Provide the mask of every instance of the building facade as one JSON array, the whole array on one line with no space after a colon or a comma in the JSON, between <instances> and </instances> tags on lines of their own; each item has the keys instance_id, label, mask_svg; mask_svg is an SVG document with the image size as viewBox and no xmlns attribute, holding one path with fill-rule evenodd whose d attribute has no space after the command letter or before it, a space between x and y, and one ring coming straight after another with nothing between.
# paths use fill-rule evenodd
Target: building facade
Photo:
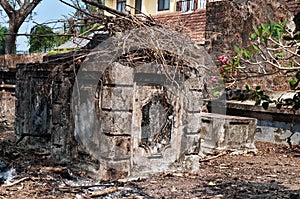
<instances>
[{"instance_id":1,"label":"building facade","mask_svg":"<svg viewBox=\"0 0 300 199\"><path fill-rule=\"evenodd\" d=\"M204 32L205 32L206 18L206 6L207 2L217 1L215 0L105 0L105 5L109 7L117 10L123 12L130 12L130 14L138 14L142 13L144 14L153 16L157 20L182 27L184 33L185 33L194 41L199 44L204 44L205 37Z\"/></svg>"},{"instance_id":2,"label":"building facade","mask_svg":"<svg viewBox=\"0 0 300 199\"><path fill-rule=\"evenodd\" d=\"M206 0L151 0L106 0L105 3L106 6L110 7L122 12L129 12L132 14L138 14L141 12L148 15L156 15L172 13L177 12L191 12L198 9L199 8L205 8L206 4Z\"/></svg>"}]
</instances>

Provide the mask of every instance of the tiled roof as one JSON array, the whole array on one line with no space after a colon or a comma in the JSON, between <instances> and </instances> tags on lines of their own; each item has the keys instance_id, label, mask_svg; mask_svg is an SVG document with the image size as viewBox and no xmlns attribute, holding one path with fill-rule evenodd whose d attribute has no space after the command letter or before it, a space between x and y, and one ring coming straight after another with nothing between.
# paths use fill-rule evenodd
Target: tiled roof
<instances>
[{"instance_id":1,"label":"tiled roof","mask_svg":"<svg viewBox=\"0 0 300 199\"><path fill-rule=\"evenodd\" d=\"M156 19L162 22L163 22L170 24L174 24L179 25L184 28L184 32L188 34L191 38L193 40L198 43L204 43L205 39L205 35L206 17L206 9L198 9L198 10L190 12L186 12L180 13L181 12L152 16Z\"/></svg>"},{"instance_id":2,"label":"tiled roof","mask_svg":"<svg viewBox=\"0 0 300 199\"><path fill-rule=\"evenodd\" d=\"M289 10L290 11L295 15L300 12L300 4L299 0L298 2L295 0L286 0L287 5Z\"/></svg>"},{"instance_id":3,"label":"tiled roof","mask_svg":"<svg viewBox=\"0 0 300 199\"><path fill-rule=\"evenodd\" d=\"M73 38L72 40L68 41L61 45L55 48L56 50L73 49L79 48L81 49L87 47L92 40L95 39L95 36L103 34L102 35L108 34L108 32L104 31L95 31L86 36L78 37Z\"/></svg>"},{"instance_id":4,"label":"tiled roof","mask_svg":"<svg viewBox=\"0 0 300 199\"><path fill-rule=\"evenodd\" d=\"M71 40L66 42L65 43L61 45L56 48L57 50L70 49L83 48L87 46L90 41L91 38L87 39L88 38L75 38Z\"/></svg>"}]
</instances>

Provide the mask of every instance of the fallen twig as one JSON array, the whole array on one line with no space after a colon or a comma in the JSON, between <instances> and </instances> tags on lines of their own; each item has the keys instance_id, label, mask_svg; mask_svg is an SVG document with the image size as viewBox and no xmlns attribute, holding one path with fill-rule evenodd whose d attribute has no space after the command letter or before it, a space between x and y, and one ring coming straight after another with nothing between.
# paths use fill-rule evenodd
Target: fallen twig
<instances>
[{"instance_id":1,"label":"fallen twig","mask_svg":"<svg viewBox=\"0 0 300 199\"><path fill-rule=\"evenodd\" d=\"M14 182L2 185L2 186L6 187L10 187L20 183L27 180L33 180L29 177L25 177L23 178L22 178L18 180L17 180Z\"/></svg>"},{"instance_id":2,"label":"fallen twig","mask_svg":"<svg viewBox=\"0 0 300 199\"><path fill-rule=\"evenodd\" d=\"M217 158L228 154L228 152L225 152L221 153L215 156L206 158L199 161L200 162L206 162Z\"/></svg>"},{"instance_id":3,"label":"fallen twig","mask_svg":"<svg viewBox=\"0 0 300 199\"><path fill-rule=\"evenodd\" d=\"M117 187L114 187L106 189L93 192L90 194L90 197L97 197L109 194L110 193L112 193L118 190L118 189Z\"/></svg>"}]
</instances>

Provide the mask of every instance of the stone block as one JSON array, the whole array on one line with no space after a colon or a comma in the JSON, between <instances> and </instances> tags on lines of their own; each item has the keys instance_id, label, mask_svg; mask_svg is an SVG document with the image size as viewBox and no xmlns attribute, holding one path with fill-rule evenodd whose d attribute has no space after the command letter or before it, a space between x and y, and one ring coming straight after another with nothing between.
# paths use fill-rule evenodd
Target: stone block
<instances>
[{"instance_id":1,"label":"stone block","mask_svg":"<svg viewBox=\"0 0 300 199\"><path fill-rule=\"evenodd\" d=\"M69 104L53 104L52 107L52 123L54 124L58 124L63 126L69 122L71 113L70 106Z\"/></svg>"},{"instance_id":2,"label":"stone block","mask_svg":"<svg viewBox=\"0 0 300 199\"><path fill-rule=\"evenodd\" d=\"M120 64L116 62L114 64L106 69L102 74L103 84L115 84L132 85L133 83L133 71L134 69Z\"/></svg>"},{"instance_id":3,"label":"stone block","mask_svg":"<svg viewBox=\"0 0 300 199\"><path fill-rule=\"evenodd\" d=\"M186 148L185 154L188 155L198 155L200 151L201 143L201 139L199 134L198 133L196 134L188 134L184 135L186 136L185 148Z\"/></svg>"},{"instance_id":4,"label":"stone block","mask_svg":"<svg viewBox=\"0 0 300 199\"><path fill-rule=\"evenodd\" d=\"M187 109L188 112L193 112L197 113L201 112L201 111L203 107L203 93L201 91L197 90L190 90L185 97L186 97L187 105L186 109Z\"/></svg>"},{"instance_id":5,"label":"stone block","mask_svg":"<svg viewBox=\"0 0 300 199\"><path fill-rule=\"evenodd\" d=\"M102 128L104 133L115 135L125 134L130 135L131 129L132 118L132 114L131 112L115 111L102 111L101 116Z\"/></svg>"},{"instance_id":6,"label":"stone block","mask_svg":"<svg viewBox=\"0 0 300 199\"><path fill-rule=\"evenodd\" d=\"M99 143L98 154L93 154L97 157L99 157L102 159L104 159L112 161L118 161L126 159L129 159L130 155L131 147L130 136L119 136L105 134L101 136L101 140L99 140ZM97 151L93 152L96 153L96 152Z\"/></svg>"},{"instance_id":7,"label":"stone block","mask_svg":"<svg viewBox=\"0 0 300 199\"><path fill-rule=\"evenodd\" d=\"M102 95L101 93L102 97L101 101L102 101L101 107L104 109L117 110L121 110L128 111L132 110L133 89L133 87L111 87L103 86Z\"/></svg>"},{"instance_id":8,"label":"stone block","mask_svg":"<svg viewBox=\"0 0 300 199\"><path fill-rule=\"evenodd\" d=\"M186 115L185 124L186 132L189 134L198 132L201 128L201 113L187 113Z\"/></svg>"},{"instance_id":9,"label":"stone block","mask_svg":"<svg viewBox=\"0 0 300 199\"><path fill-rule=\"evenodd\" d=\"M256 152L257 150L254 144L254 137L256 129L256 125L257 121L253 118L242 117L222 115L209 113L201 113L201 118L202 126L200 131L200 135L203 140L201 143L201 150L204 154L206 153L210 153L214 150L229 150L244 151L248 152L251 151Z\"/></svg>"}]
</instances>

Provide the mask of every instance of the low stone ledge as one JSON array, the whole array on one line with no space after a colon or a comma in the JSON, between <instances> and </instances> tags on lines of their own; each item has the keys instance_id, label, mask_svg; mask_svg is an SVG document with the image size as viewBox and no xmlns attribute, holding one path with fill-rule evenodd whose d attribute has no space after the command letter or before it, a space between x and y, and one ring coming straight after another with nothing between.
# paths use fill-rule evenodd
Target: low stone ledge
<instances>
[{"instance_id":1,"label":"low stone ledge","mask_svg":"<svg viewBox=\"0 0 300 199\"><path fill-rule=\"evenodd\" d=\"M210 113L202 113L201 116L202 127L200 132L201 136L201 151L204 155L212 153L216 150L222 151L223 150L229 150L235 153L242 153L253 152L256 154L257 150L254 144L254 136L256 131L256 127L257 121L255 118L243 117L225 115Z\"/></svg>"},{"instance_id":2,"label":"low stone ledge","mask_svg":"<svg viewBox=\"0 0 300 199\"><path fill-rule=\"evenodd\" d=\"M292 145L300 145L300 112L299 110L294 113L288 109L277 109L272 103L266 111L262 106L254 106L255 102L250 100L244 101L233 100L229 100L224 103L213 102L214 110L225 110L226 106L226 110L225 114L230 115L244 117L249 117L257 119L257 124L255 136L255 140L260 141L276 143L281 144L287 144L287 138L292 135L291 126L294 121L293 130L295 133L291 137L291 141ZM291 92L274 92L270 94L270 95L273 100L281 96L283 98L290 98L295 94ZM211 110L212 105L208 105L208 109Z\"/></svg>"}]
</instances>

